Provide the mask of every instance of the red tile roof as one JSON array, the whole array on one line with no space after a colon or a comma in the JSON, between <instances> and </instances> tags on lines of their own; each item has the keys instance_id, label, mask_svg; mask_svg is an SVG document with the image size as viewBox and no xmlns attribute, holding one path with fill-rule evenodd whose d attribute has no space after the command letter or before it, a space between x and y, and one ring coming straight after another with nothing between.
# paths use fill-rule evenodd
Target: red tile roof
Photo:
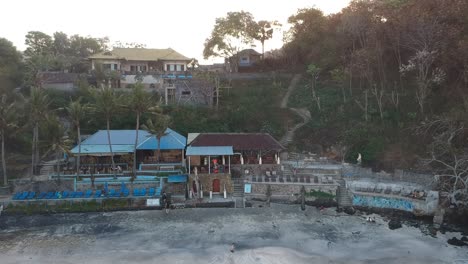
<instances>
[{"instance_id":1,"label":"red tile roof","mask_svg":"<svg viewBox=\"0 0 468 264\"><path fill-rule=\"evenodd\" d=\"M269 134L265 133L201 133L191 142L190 146L232 146L235 151L248 150L275 150L279 151L285 148Z\"/></svg>"}]
</instances>

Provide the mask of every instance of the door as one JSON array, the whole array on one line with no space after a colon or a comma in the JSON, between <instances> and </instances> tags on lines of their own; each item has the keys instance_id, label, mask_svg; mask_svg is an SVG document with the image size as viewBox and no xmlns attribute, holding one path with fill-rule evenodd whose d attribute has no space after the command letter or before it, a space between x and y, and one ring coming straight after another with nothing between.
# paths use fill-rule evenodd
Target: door
<instances>
[{"instance_id":1,"label":"door","mask_svg":"<svg viewBox=\"0 0 468 264\"><path fill-rule=\"evenodd\" d=\"M220 180L218 179L214 179L213 182L213 193L219 193L220 191Z\"/></svg>"}]
</instances>

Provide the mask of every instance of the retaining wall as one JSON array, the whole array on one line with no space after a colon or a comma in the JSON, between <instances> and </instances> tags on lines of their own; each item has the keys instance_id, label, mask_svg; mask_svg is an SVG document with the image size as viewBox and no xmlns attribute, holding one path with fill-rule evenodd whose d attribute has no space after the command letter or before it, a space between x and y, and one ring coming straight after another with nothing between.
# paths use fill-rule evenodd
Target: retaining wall
<instances>
[{"instance_id":1,"label":"retaining wall","mask_svg":"<svg viewBox=\"0 0 468 264\"><path fill-rule=\"evenodd\" d=\"M390 196L357 193L353 193L353 197L352 201L354 206L369 207L379 208L394 209L401 210L414 213L416 215L433 215L438 207L439 199L438 192L431 191L424 200L413 199L409 198Z\"/></svg>"}]
</instances>

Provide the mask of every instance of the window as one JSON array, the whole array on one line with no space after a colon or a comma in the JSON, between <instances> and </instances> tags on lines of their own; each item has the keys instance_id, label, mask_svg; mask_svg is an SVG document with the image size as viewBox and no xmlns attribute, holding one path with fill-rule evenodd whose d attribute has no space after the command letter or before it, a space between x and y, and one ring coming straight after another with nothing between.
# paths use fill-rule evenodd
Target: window
<instances>
[{"instance_id":1,"label":"window","mask_svg":"<svg viewBox=\"0 0 468 264\"><path fill-rule=\"evenodd\" d=\"M185 71L185 65L181 65L181 71Z\"/></svg>"},{"instance_id":2,"label":"window","mask_svg":"<svg viewBox=\"0 0 468 264\"><path fill-rule=\"evenodd\" d=\"M137 66L131 65L130 67L130 71L133 72L135 72L137 70L136 67Z\"/></svg>"},{"instance_id":3,"label":"window","mask_svg":"<svg viewBox=\"0 0 468 264\"><path fill-rule=\"evenodd\" d=\"M180 94L185 95L191 95L191 91L189 91L185 90L187 91L182 91L182 93Z\"/></svg>"},{"instance_id":4,"label":"window","mask_svg":"<svg viewBox=\"0 0 468 264\"><path fill-rule=\"evenodd\" d=\"M166 65L167 71L170 71L170 66L172 65L168 64Z\"/></svg>"},{"instance_id":5,"label":"window","mask_svg":"<svg viewBox=\"0 0 468 264\"><path fill-rule=\"evenodd\" d=\"M175 65L171 64L170 67L170 71L175 71Z\"/></svg>"},{"instance_id":6,"label":"window","mask_svg":"<svg viewBox=\"0 0 468 264\"><path fill-rule=\"evenodd\" d=\"M118 65L116 64L114 64L114 70L118 70Z\"/></svg>"},{"instance_id":7,"label":"window","mask_svg":"<svg viewBox=\"0 0 468 264\"><path fill-rule=\"evenodd\" d=\"M103 64L103 68L106 69L110 70L112 65L110 64Z\"/></svg>"},{"instance_id":8,"label":"window","mask_svg":"<svg viewBox=\"0 0 468 264\"><path fill-rule=\"evenodd\" d=\"M142 72L146 72L147 70L147 66L145 65L146 66L141 66L141 70Z\"/></svg>"},{"instance_id":9,"label":"window","mask_svg":"<svg viewBox=\"0 0 468 264\"><path fill-rule=\"evenodd\" d=\"M248 57L241 57L241 61L246 61L244 62L248 61Z\"/></svg>"}]
</instances>

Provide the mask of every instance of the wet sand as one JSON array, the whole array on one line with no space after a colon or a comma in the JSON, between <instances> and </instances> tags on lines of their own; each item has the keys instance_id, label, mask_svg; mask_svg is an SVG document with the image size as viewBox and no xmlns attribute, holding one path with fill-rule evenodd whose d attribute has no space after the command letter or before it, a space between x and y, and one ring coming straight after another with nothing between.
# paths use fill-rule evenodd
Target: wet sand
<instances>
[{"instance_id":1,"label":"wet sand","mask_svg":"<svg viewBox=\"0 0 468 264\"><path fill-rule=\"evenodd\" d=\"M272 205L271 208L223 209L193 209L173 210L167 215L162 211L148 211L78 214L62 214L46 216L0 217L0 263L188 263L319 263L377 263L381 264L406 263L454 263L455 260L468 259L468 248L460 248L446 244L447 239L461 234L450 233L444 234L438 233L436 237L426 236L420 229L408 226L395 230L388 229L388 220L376 215L376 224L366 223L364 216L351 216L341 213L337 213L331 208L321 212L313 207L307 207L307 211L301 211L298 206ZM229 252L232 242L237 245L234 253Z\"/></svg>"}]
</instances>

